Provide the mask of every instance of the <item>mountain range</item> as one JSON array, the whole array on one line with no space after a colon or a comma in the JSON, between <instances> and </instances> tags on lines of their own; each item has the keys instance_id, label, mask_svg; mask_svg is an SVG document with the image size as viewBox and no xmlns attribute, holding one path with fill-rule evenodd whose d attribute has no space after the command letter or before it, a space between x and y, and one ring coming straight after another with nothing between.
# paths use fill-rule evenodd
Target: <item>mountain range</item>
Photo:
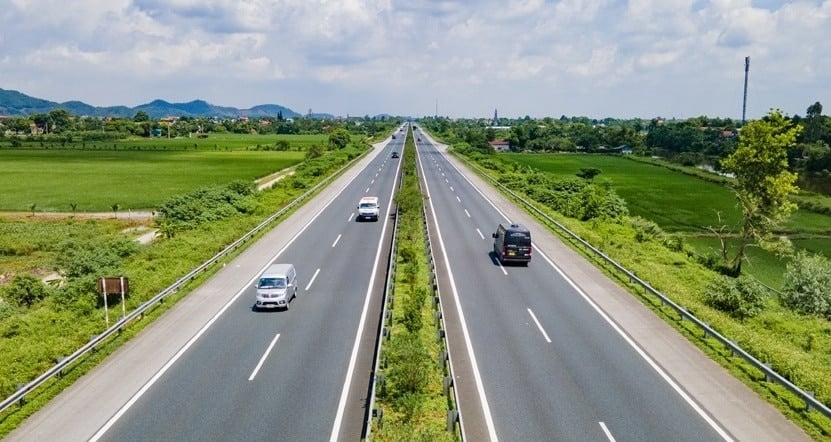
<instances>
[{"instance_id":1,"label":"mountain range","mask_svg":"<svg viewBox=\"0 0 831 442\"><path fill-rule=\"evenodd\" d=\"M139 111L144 111L152 118L156 119L169 116L212 117L228 118L239 117L276 117L280 114L287 118L294 118L302 115L282 105L270 104L257 105L248 109L214 105L202 100L195 100L184 103L172 103L159 99L135 107L119 106L97 107L78 101L69 101L60 103L33 97L14 90L7 90L0 88L0 115L13 116L26 116L38 113L46 113L58 109L64 109L71 114L79 116L104 117L118 117L131 118ZM332 118L331 114L312 114L312 118Z\"/></svg>"}]
</instances>

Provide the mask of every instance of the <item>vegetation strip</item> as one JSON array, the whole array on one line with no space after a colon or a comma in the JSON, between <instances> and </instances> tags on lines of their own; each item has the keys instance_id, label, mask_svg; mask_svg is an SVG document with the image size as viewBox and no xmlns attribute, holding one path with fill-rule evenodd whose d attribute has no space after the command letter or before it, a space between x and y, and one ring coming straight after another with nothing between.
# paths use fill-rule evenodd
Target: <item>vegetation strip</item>
<instances>
[{"instance_id":1,"label":"vegetation strip","mask_svg":"<svg viewBox=\"0 0 831 442\"><path fill-rule=\"evenodd\" d=\"M371 428L372 439L380 441L458 441L461 436L455 423L451 422L453 431L448 431L448 417L455 408L451 386L443 380L449 376L449 368L446 362L446 348L437 314L436 294L432 284L432 270L428 264L430 254L425 228L423 196L417 174L415 145L409 132L402 157L402 183L396 198L398 209L394 286L386 304L392 314L385 318L386 337L387 341L380 355L380 378L376 379L376 415Z\"/></svg>"}]
</instances>

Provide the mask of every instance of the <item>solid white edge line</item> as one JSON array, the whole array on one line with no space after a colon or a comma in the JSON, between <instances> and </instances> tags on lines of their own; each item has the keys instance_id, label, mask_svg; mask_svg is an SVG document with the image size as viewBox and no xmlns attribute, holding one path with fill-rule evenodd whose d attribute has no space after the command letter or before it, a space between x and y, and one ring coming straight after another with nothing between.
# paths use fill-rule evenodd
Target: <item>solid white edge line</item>
<instances>
[{"instance_id":1,"label":"solid white edge line","mask_svg":"<svg viewBox=\"0 0 831 442\"><path fill-rule=\"evenodd\" d=\"M473 348L461 303L456 286L450 263L442 237L438 221L436 217L435 211L430 194L423 166L419 160L419 167L421 170L421 176L425 177L424 183L425 185L426 201L430 204L432 216L445 264L454 300L459 316L459 321L472 368L477 391L479 395L486 424L490 440L494 442L498 441L495 427L479 370L478 365ZM433 150L437 150L434 146Z\"/></svg>"},{"instance_id":2,"label":"solid white edge line","mask_svg":"<svg viewBox=\"0 0 831 442\"><path fill-rule=\"evenodd\" d=\"M333 243L331 247L334 248L341 238L342 236L342 234L339 234Z\"/></svg>"},{"instance_id":3,"label":"solid white edge line","mask_svg":"<svg viewBox=\"0 0 831 442\"><path fill-rule=\"evenodd\" d=\"M481 232L479 228L476 228L476 230L479 235L482 239L485 239L485 237L482 232Z\"/></svg>"},{"instance_id":4,"label":"solid white edge line","mask_svg":"<svg viewBox=\"0 0 831 442\"><path fill-rule=\"evenodd\" d=\"M248 381L252 381L256 376L258 372L261 368L280 336L279 332L274 337L262 356L254 369L248 379Z\"/></svg>"},{"instance_id":5,"label":"solid white edge line","mask_svg":"<svg viewBox=\"0 0 831 442\"><path fill-rule=\"evenodd\" d=\"M359 322L356 335L353 346L346 375L330 437L330 442L337 442L346 406L346 403L356 363L364 327L368 313L370 299L372 290L378 269L379 260L380 262L382 245L389 221L389 216L386 216L378 244L373 268L366 293L363 308ZM395 179L390 192L386 213L389 214L394 197L394 193L397 186L401 162L397 163Z\"/></svg>"},{"instance_id":6,"label":"solid white edge line","mask_svg":"<svg viewBox=\"0 0 831 442\"><path fill-rule=\"evenodd\" d=\"M320 272L320 268L318 268L314 273L309 282L305 288L304 291L308 291L311 286Z\"/></svg>"},{"instance_id":7,"label":"solid white edge line","mask_svg":"<svg viewBox=\"0 0 831 442\"><path fill-rule=\"evenodd\" d=\"M527 308L527 310L533 320L541 333L547 342L550 343L552 342L548 335L537 318L533 312L530 308Z\"/></svg>"},{"instance_id":8,"label":"solid white edge line","mask_svg":"<svg viewBox=\"0 0 831 442\"><path fill-rule=\"evenodd\" d=\"M88 442L96 442L148 391L165 373L219 318L259 277L271 264L278 257L301 235L357 177L357 173L324 204L322 208L273 256L269 259L267 264L263 267L205 324L198 330L196 334L184 344L180 350L151 377L111 418L90 438Z\"/></svg>"},{"instance_id":9,"label":"solid white edge line","mask_svg":"<svg viewBox=\"0 0 831 442\"><path fill-rule=\"evenodd\" d=\"M679 396L693 408L699 416L703 419L726 441L733 441L732 437L711 417L701 407L696 401L692 398L634 341L580 288L548 257L543 253L532 242L532 245L543 258L563 277L565 281L575 289L581 296L655 371L660 377L664 379ZM451 162L448 161L467 182L499 213L509 222L512 222L502 211Z\"/></svg>"},{"instance_id":10,"label":"solid white edge line","mask_svg":"<svg viewBox=\"0 0 831 442\"><path fill-rule=\"evenodd\" d=\"M615 439L607 427L604 422L600 421L599 424L605 434L610 442L616 442Z\"/></svg>"}]
</instances>

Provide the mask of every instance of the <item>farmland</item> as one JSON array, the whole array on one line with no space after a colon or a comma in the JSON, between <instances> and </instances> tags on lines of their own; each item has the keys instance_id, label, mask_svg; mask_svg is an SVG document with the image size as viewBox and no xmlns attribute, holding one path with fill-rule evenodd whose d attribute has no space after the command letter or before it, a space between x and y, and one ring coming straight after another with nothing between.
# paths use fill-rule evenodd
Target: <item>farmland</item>
<instances>
[{"instance_id":1,"label":"farmland","mask_svg":"<svg viewBox=\"0 0 831 442\"><path fill-rule=\"evenodd\" d=\"M602 171L593 181L609 183L626 202L631 215L638 216L654 221L665 231L681 233L685 236L685 242L701 253L714 253L718 245L718 240L708 235L707 226L736 226L741 218L732 190L723 185L647 163L610 155L528 154L505 153L499 155L505 160L525 168L531 168L546 172L562 178L573 177L583 168L596 168ZM793 213L788 221L780 227L779 233L791 236L796 247L831 256L831 216L800 210ZM750 248L746 270L767 284L776 287L781 286L785 262L769 252L756 248ZM720 224L717 213L723 218Z\"/></svg>"},{"instance_id":2,"label":"farmland","mask_svg":"<svg viewBox=\"0 0 831 442\"><path fill-rule=\"evenodd\" d=\"M209 147L202 147L206 139L168 140L164 139L126 140L109 144L108 151L90 144L85 148L71 144L63 148L38 147L0 150L0 163L4 172L0 175L0 211L31 211L33 203L37 212L69 212L74 203L78 212L97 211L110 211L115 203L123 210L151 209L170 196L185 193L199 187L227 183L234 180L252 180L299 163L304 160L305 150L312 144L325 145L326 137L319 135L303 135L243 136L229 135L211 138ZM278 140L287 140L292 148L288 151L257 150L257 146L273 145Z\"/></svg>"}]
</instances>

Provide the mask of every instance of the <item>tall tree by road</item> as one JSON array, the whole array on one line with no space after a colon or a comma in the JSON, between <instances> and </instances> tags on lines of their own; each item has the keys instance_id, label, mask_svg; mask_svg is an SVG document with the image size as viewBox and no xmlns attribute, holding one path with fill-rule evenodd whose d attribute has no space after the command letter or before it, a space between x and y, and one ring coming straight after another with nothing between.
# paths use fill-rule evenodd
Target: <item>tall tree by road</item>
<instances>
[{"instance_id":1,"label":"tall tree by road","mask_svg":"<svg viewBox=\"0 0 831 442\"><path fill-rule=\"evenodd\" d=\"M731 172L736 176L733 186L742 214L737 251L730 263L731 273L737 276L741 273L741 265L745 258L746 247L753 244L762 245L769 243L773 229L788 217L796 206L789 201L789 196L798 190L795 184L797 176L788 170L787 150L794 145L802 127L785 118L780 110L771 110L765 118L750 123L743 127L740 134L737 149L721 163L724 170Z\"/></svg>"}]
</instances>

